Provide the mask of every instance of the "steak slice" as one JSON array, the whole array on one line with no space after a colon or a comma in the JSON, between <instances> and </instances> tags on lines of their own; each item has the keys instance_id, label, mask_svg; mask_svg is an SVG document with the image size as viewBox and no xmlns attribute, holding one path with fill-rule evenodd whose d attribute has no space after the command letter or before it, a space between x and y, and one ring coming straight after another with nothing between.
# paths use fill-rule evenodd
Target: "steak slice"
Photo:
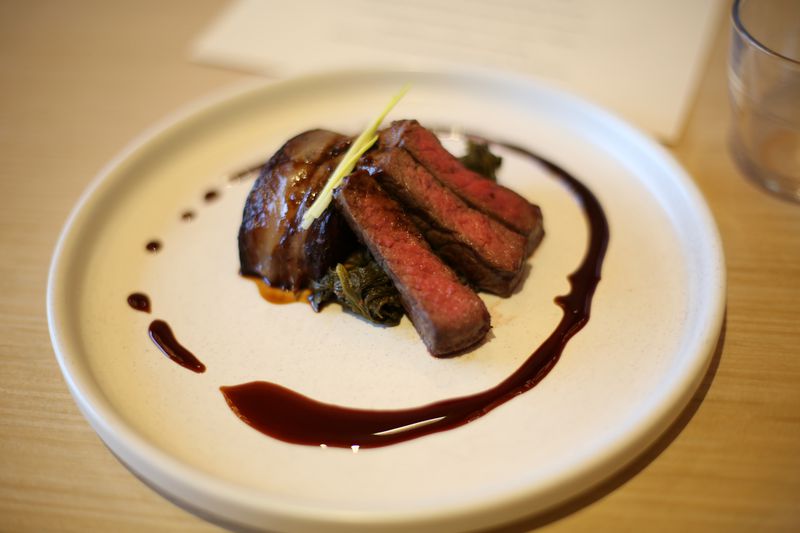
<instances>
[{"instance_id":1,"label":"steak slice","mask_svg":"<svg viewBox=\"0 0 800 533\"><path fill-rule=\"evenodd\" d=\"M468 169L443 147L436 135L422 126L415 120L403 120L394 122L380 133L380 147L400 147L406 150L432 174L469 204L524 236L526 240L526 251L528 255L537 247L544 234L541 209L513 191Z\"/></svg>"},{"instance_id":2,"label":"steak slice","mask_svg":"<svg viewBox=\"0 0 800 533\"><path fill-rule=\"evenodd\" d=\"M477 288L503 296L508 296L518 284L522 276L526 257L525 238L492 218L469 206L450 189L444 185L406 151L399 148L390 148L370 153L361 160L358 166L373 175L387 193L401 203L433 249L446 263L465 276L470 283Z\"/></svg>"},{"instance_id":3,"label":"steak slice","mask_svg":"<svg viewBox=\"0 0 800 533\"><path fill-rule=\"evenodd\" d=\"M271 286L296 292L306 287L310 281L321 277L330 267L349 253L356 241L343 217L331 206L304 231L300 226L302 217L335 168L349 144L349 138L333 132L319 129L299 134L285 143L265 165L248 195L238 236L241 274L261 277Z\"/></svg>"},{"instance_id":4,"label":"steak slice","mask_svg":"<svg viewBox=\"0 0 800 533\"><path fill-rule=\"evenodd\" d=\"M395 284L406 312L431 354L441 356L461 351L481 341L490 328L490 316L481 299L468 287L461 283L455 273L436 256L399 204L387 194L367 172L359 170L349 175L334 194L336 204L354 231Z\"/></svg>"}]
</instances>

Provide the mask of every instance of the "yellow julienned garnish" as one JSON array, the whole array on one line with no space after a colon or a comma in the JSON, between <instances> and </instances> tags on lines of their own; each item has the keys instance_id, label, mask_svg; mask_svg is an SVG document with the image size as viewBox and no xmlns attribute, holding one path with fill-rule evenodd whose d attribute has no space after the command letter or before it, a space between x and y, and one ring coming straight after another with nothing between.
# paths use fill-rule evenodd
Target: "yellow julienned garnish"
<instances>
[{"instance_id":1,"label":"yellow julienned garnish","mask_svg":"<svg viewBox=\"0 0 800 533\"><path fill-rule=\"evenodd\" d=\"M301 228L306 229L322 214L331 202L334 189L340 185L342 181L353 169L358 160L378 139L377 131L385 117L409 89L411 85L405 85L390 101L384 109L353 142L313 203L304 213L301 223Z\"/></svg>"}]
</instances>

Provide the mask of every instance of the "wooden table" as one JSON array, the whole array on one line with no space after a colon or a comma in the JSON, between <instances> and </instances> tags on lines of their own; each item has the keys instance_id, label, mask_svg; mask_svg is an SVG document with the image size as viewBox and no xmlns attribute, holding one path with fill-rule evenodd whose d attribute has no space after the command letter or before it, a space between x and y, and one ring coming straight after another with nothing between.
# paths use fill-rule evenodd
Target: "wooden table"
<instances>
[{"instance_id":1,"label":"wooden table","mask_svg":"<svg viewBox=\"0 0 800 533\"><path fill-rule=\"evenodd\" d=\"M224 5L222 1L7 1L0 5L0 276L0 531L210 531L219 529L178 508L149 489L115 460L79 413L58 370L49 340L45 310L46 280L51 253L68 212L99 168L141 130L176 107L247 76L187 63L187 46ZM591 493L552 512L508 529L515 532L540 526L549 531L800 531L800 207L761 192L737 171L725 146L728 121L725 66L728 22L722 24L682 141L671 150L695 179L711 207L724 241L729 285L726 329L712 369L689 409L673 428L630 468Z\"/></svg>"}]
</instances>

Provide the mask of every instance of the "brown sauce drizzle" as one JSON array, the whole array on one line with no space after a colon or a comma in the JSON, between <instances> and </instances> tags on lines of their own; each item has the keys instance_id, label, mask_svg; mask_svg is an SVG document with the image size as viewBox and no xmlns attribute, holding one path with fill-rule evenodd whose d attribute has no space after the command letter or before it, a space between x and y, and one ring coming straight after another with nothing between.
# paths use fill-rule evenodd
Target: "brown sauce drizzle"
<instances>
[{"instance_id":1,"label":"brown sauce drizzle","mask_svg":"<svg viewBox=\"0 0 800 533\"><path fill-rule=\"evenodd\" d=\"M303 290L297 293L269 286L263 279L253 276L243 276L243 278L251 281L257 286L260 296L265 300L274 304L287 304L300 302L304 302L308 303L308 297L311 293L310 289Z\"/></svg>"},{"instance_id":2,"label":"brown sauce drizzle","mask_svg":"<svg viewBox=\"0 0 800 533\"><path fill-rule=\"evenodd\" d=\"M204 364L197 359L193 354L179 343L175 337L169 325L164 320L154 320L148 328L149 336L162 352L172 360L182 366L197 373L205 372L206 368Z\"/></svg>"},{"instance_id":3,"label":"brown sauce drizzle","mask_svg":"<svg viewBox=\"0 0 800 533\"><path fill-rule=\"evenodd\" d=\"M152 312L151 311L151 305L149 297L145 293L133 293L128 296L127 301L130 307L136 310L148 313Z\"/></svg>"},{"instance_id":4,"label":"brown sauce drizzle","mask_svg":"<svg viewBox=\"0 0 800 533\"><path fill-rule=\"evenodd\" d=\"M228 405L240 419L262 433L287 442L305 445L339 447L380 447L455 428L477 419L514 397L529 390L545 377L557 362L570 338L583 328L590 318L591 301L600 278L601 269L609 238L608 224L603 210L594 194L581 182L558 166L518 146L492 142L541 164L569 188L582 206L589 228L589 240L587 250L578 268L568 276L570 287L568 294L556 297L555 302L564 313L555 329L514 373L496 386L476 394L449 399L416 408L396 410L367 410L322 403L274 383L259 381L219 388ZM482 142L490 142L473 136Z\"/></svg>"},{"instance_id":5,"label":"brown sauce drizzle","mask_svg":"<svg viewBox=\"0 0 800 533\"><path fill-rule=\"evenodd\" d=\"M205 372L206 367L196 356L178 342L168 324L162 320L154 320L148 327L149 337L164 354L177 363L197 373ZM287 294L292 296L292 302L307 298L308 293L304 292L297 295L276 289L271 289L262 282L263 286L259 286L259 291L265 299L274 303L290 303ZM150 299L146 294L137 292L129 295L127 301L130 307L138 311L150 313L151 309ZM264 162L257 166L241 171L231 176L230 182L240 181L262 167ZM146 243L145 248L148 252L157 253L163 246L160 240L154 239ZM219 191L210 188L203 196L204 200L208 203L215 201L220 195ZM187 223L197 217L195 211L188 209L181 213L180 219Z\"/></svg>"},{"instance_id":6,"label":"brown sauce drizzle","mask_svg":"<svg viewBox=\"0 0 800 533\"><path fill-rule=\"evenodd\" d=\"M237 182L242 181L246 178L251 176L254 177L258 174L265 165L265 163L261 162L256 165L237 172L233 174L229 177L229 182Z\"/></svg>"}]
</instances>

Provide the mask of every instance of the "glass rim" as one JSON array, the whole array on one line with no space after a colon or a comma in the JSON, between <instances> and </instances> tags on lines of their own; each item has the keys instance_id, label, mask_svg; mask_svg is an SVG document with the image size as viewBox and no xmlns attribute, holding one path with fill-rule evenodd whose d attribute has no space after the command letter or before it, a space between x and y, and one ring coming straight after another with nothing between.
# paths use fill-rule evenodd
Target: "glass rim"
<instances>
[{"instance_id":1,"label":"glass rim","mask_svg":"<svg viewBox=\"0 0 800 533\"><path fill-rule=\"evenodd\" d=\"M740 15L740 6L745 0L735 0L732 8L731 17L736 31L742 35L757 48L763 52L769 55L792 63L800 67L800 59L795 59L782 54L773 50L754 37L745 27Z\"/></svg>"}]
</instances>

